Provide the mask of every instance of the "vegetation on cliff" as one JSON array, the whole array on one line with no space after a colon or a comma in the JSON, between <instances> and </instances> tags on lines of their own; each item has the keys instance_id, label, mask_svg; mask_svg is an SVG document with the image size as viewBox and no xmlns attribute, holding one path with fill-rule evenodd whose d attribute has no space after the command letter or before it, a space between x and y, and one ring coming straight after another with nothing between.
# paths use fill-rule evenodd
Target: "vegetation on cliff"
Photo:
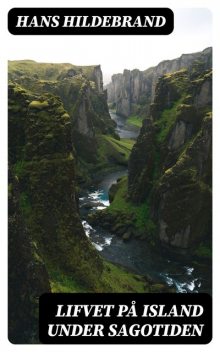
<instances>
[{"instance_id":1,"label":"vegetation on cliff","mask_svg":"<svg viewBox=\"0 0 220 352\"><path fill-rule=\"evenodd\" d=\"M38 339L38 297L44 292L50 292L51 288L47 271L36 244L29 229L25 223L20 204L21 200L20 183L17 176L13 176L9 165L9 186L8 203L9 207L8 220L8 249L9 253L8 262L8 279L9 283L8 298L8 318L9 322L8 333L9 340L14 343L35 343Z\"/></svg>"},{"instance_id":2,"label":"vegetation on cliff","mask_svg":"<svg viewBox=\"0 0 220 352\"><path fill-rule=\"evenodd\" d=\"M49 292L150 292L157 289L147 279L105 261L100 256L84 233L78 209L78 192L79 180L84 181L96 172L103 172L103 168L109 168L113 165L126 165L133 143L129 140L121 141L114 131L114 124L109 115L99 67L78 68L68 64L38 64L32 61L11 62L9 66L9 94L8 98L9 120L9 289L9 338L14 343L30 343L38 341L38 299L41 294Z\"/></svg>"},{"instance_id":3,"label":"vegetation on cliff","mask_svg":"<svg viewBox=\"0 0 220 352\"><path fill-rule=\"evenodd\" d=\"M149 110L150 104L154 101L158 79L163 75L179 71L183 69L187 69L190 70L193 76L194 72L196 77L198 70L207 70L212 68L212 48L207 48L200 52L189 54L184 54L180 57L172 60L165 60L161 62L155 67L151 67L144 71L141 71L137 69L132 70L132 71L125 69L123 73L114 74L110 83L106 86L108 93L108 102L111 107L115 109L117 114L129 117L133 115L145 117L149 114L150 108Z\"/></svg>"},{"instance_id":4,"label":"vegetation on cliff","mask_svg":"<svg viewBox=\"0 0 220 352\"><path fill-rule=\"evenodd\" d=\"M131 148L132 142L127 141L127 145L120 144L119 138L115 132L115 123L110 117L108 109L106 91L103 90L102 75L100 66L90 66L86 67L76 66L69 64L49 64L39 63L29 60L23 61L9 61L9 79L19 85L20 89L24 89L30 94L49 94L59 97L63 104L65 111L65 116L69 120L72 138L72 142L75 152L75 160L77 164L77 181L79 185L91 182L91 178L96 177L100 171L103 173L115 167L115 164L122 165L127 165L128 157ZM46 101L39 102L33 100L30 107L35 107L43 110Z\"/></svg>"},{"instance_id":5,"label":"vegetation on cliff","mask_svg":"<svg viewBox=\"0 0 220 352\"><path fill-rule=\"evenodd\" d=\"M166 290L163 285L158 285L149 280L103 260L84 233L79 214L78 194L79 187L113 168L128 165L128 176L121 178L110 189L109 195L111 204L108 208L90 216L91 223L98 224L120 236L126 241L133 237L148 241L152 246L161 243L171 249L184 250L198 258L209 259L211 254L211 184L212 144L211 140L212 118L212 71L206 67L211 64L195 61L190 67L162 75L154 89L154 99L147 117L143 122L137 142L119 138L114 131L115 126L109 115L106 94L103 88L100 66L79 67L68 64L40 64L33 61L9 62L9 250L9 339L16 343L37 342L38 297L45 292L156 292ZM132 105L136 112L144 110L149 101L142 95L141 104ZM129 123L140 125L139 115L132 115ZM134 74L137 79L140 75L137 69Z\"/></svg>"},{"instance_id":6,"label":"vegetation on cliff","mask_svg":"<svg viewBox=\"0 0 220 352\"><path fill-rule=\"evenodd\" d=\"M143 118L140 118L142 117L135 115L130 116L127 120L127 123L131 125L135 126L139 128L142 126Z\"/></svg>"},{"instance_id":7,"label":"vegetation on cliff","mask_svg":"<svg viewBox=\"0 0 220 352\"><path fill-rule=\"evenodd\" d=\"M206 258L210 257L211 239L211 140L212 117L211 113L212 105L212 72L195 62L190 70L182 69L176 72L166 74L160 78L155 89L155 98L151 106L149 117L143 121L143 125L136 143L133 147L129 161L128 185L126 185L127 180L119 180L116 186L114 185L110 193L112 202L109 208L102 213L108 216L118 210L111 220L114 225L114 219L124 218L132 219L132 229L126 230L124 226L122 233L127 239L143 230L143 238L147 238L151 244L159 242L173 248L184 249L193 254ZM120 235L120 221L118 220L119 233Z\"/></svg>"}]
</instances>

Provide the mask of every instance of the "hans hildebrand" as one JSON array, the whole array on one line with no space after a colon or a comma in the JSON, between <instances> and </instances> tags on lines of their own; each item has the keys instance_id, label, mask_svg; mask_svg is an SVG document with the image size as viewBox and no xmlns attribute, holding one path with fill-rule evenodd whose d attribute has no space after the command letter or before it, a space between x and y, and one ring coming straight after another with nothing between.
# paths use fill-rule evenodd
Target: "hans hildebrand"
<instances>
[{"instance_id":1,"label":"hans hildebrand","mask_svg":"<svg viewBox=\"0 0 220 352\"><path fill-rule=\"evenodd\" d=\"M130 27L138 28L139 27L163 27L166 23L166 18L163 16L106 16L64 16L63 17L57 16L17 16L17 22L16 27L21 27L46 28L50 27L54 28L58 27L71 28L75 27L88 28L88 27L95 28L100 27L104 28L109 27L115 28L119 27L123 28Z\"/></svg>"}]
</instances>

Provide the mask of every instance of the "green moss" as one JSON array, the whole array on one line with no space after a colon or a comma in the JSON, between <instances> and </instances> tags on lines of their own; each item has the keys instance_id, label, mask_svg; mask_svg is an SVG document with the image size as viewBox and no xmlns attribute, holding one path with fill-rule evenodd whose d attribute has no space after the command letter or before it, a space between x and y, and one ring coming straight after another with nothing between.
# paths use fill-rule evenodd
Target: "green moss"
<instances>
[{"instance_id":1,"label":"green moss","mask_svg":"<svg viewBox=\"0 0 220 352\"><path fill-rule=\"evenodd\" d=\"M32 210L29 198L27 193L23 192L20 194L19 201L19 205L21 210L25 217L31 216L30 215Z\"/></svg>"},{"instance_id":2,"label":"green moss","mask_svg":"<svg viewBox=\"0 0 220 352\"><path fill-rule=\"evenodd\" d=\"M29 108L31 109L35 109L40 110L47 108L49 106L48 101L35 101L37 100L33 101L29 104Z\"/></svg>"},{"instance_id":3,"label":"green moss","mask_svg":"<svg viewBox=\"0 0 220 352\"><path fill-rule=\"evenodd\" d=\"M126 166L127 166L128 161L131 151L132 148L134 144L134 141L128 139L118 140L110 136L106 135L99 135L98 137L97 135L98 145L98 153L97 157L96 170L100 170L102 169L109 168L110 164L111 165L117 166L115 164Z\"/></svg>"},{"instance_id":4,"label":"green moss","mask_svg":"<svg viewBox=\"0 0 220 352\"><path fill-rule=\"evenodd\" d=\"M60 117L65 120L69 120L70 118L69 114L67 113L65 113Z\"/></svg>"},{"instance_id":5,"label":"green moss","mask_svg":"<svg viewBox=\"0 0 220 352\"><path fill-rule=\"evenodd\" d=\"M212 112L210 111L209 110L206 114L205 119L204 117L204 122L209 121L207 120L212 120Z\"/></svg>"},{"instance_id":6,"label":"green moss","mask_svg":"<svg viewBox=\"0 0 220 352\"><path fill-rule=\"evenodd\" d=\"M118 188L112 202L108 208L108 212L112 213L116 213L121 212L124 214L130 215L130 217L135 219L134 224L137 229L142 232L146 232L147 235L153 235L155 230L155 225L151 218L150 219L149 203L145 202L139 205L135 205L127 199L127 188L128 184L127 175L118 182Z\"/></svg>"},{"instance_id":7,"label":"green moss","mask_svg":"<svg viewBox=\"0 0 220 352\"><path fill-rule=\"evenodd\" d=\"M21 112L21 110L25 110L26 109L22 109L21 105L17 103L11 103L10 105L10 102L8 108L10 113L14 113Z\"/></svg>"},{"instance_id":8,"label":"green moss","mask_svg":"<svg viewBox=\"0 0 220 352\"><path fill-rule=\"evenodd\" d=\"M149 292L150 288L145 280L140 276L130 272L118 265L116 265L106 261L104 265L104 273L103 271L102 279L103 283L106 288L107 292L140 292L138 293L145 292Z\"/></svg>"},{"instance_id":9,"label":"green moss","mask_svg":"<svg viewBox=\"0 0 220 352\"><path fill-rule=\"evenodd\" d=\"M116 151L120 154L125 156L126 161L128 161L130 154L132 148L135 142L135 141L130 139L126 139L118 140L110 136L103 136L104 139L109 142Z\"/></svg>"},{"instance_id":10,"label":"green moss","mask_svg":"<svg viewBox=\"0 0 220 352\"><path fill-rule=\"evenodd\" d=\"M33 79L48 80L48 79L52 80L56 80L59 78L66 78L69 70L74 70L75 74L78 75L83 74L91 78L95 67L94 65L88 66L77 66L67 63L41 63L31 60L18 60L16 61L8 61L9 72L9 76L13 78L18 77L27 76Z\"/></svg>"},{"instance_id":11,"label":"green moss","mask_svg":"<svg viewBox=\"0 0 220 352\"><path fill-rule=\"evenodd\" d=\"M188 89L189 85L188 73L187 69L181 69L181 70L174 72L165 74L163 78L166 84L172 85L174 87L181 93L182 93Z\"/></svg>"},{"instance_id":12,"label":"green moss","mask_svg":"<svg viewBox=\"0 0 220 352\"><path fill-rule=\"evenodd\" d=\"M10 183L8 185L8 197L11 197L12 195L13 189L13 185L14 184Z\"/></svg>"},{"instance_id":13,"label":"green moss","mask_svg":"<svg viewBox=\"0 0 220 352\"><path fill-rule=\"evenodd\" d=\"M47 264L47 268L52 292L55 293L65 293L96 292L149 292L150 287L144 278L141 276L128 271L124 268L106 261L104 261L104 269L99 281L97 282L96 286L92 291L89 287L78 282L75 277L71 274L67 274L58 268L54 268L52 264Z\"/></svg>"},{"instance_id":14,"label":"green moss","mask_svg":"<svg viewBox=\"0 0 220 352\"><path fill-rule=\"evenodd\" d=\"M202 244L200 244L198 248L194 252L196 256L207 259L211 259L212 257L212 251L210 247Z\"/></svg>"},{"instance_id":15,"label":"green moss","mask_svg":"<svg viewBox=\"0 0 220 352\"><path fill-rule=\"evenodd\" d=\"M89 292L89 291L88 287L84 286L78 282L74 276L75 275L68 274L63 272L60 268L56 268L50 264L47 267L49 278L50 283L51 287L51 291L54 293L66 293L85 292Z\"/></svg>"},{"instance_id":16,"label":"green moss","mask_svg":"<svg viewBox=\"0 0 220 352\"><path fill-rule=\"evenodd\" d=\"M155 124L158 129L159 127L159 131L156 135L156 141L159 143L164 142L169 132L176 120L177 114L177 109L182 100L182 97L181 99L175 102L172 107L168 109L164 109L159 119Z\"/></svg>"},{"instance_id":17,"label":"green moss","mask_svg":"<svg viewBox=\"0 0 220 352\"><path fill-rule=\"evenodd\" d=\"M19 177L20 177L24 174L23 173L26 163L24 160L19 160L19 162L18 160L14 166L13 165L14 174Z\"/></svg>"},{"instance_id":18,"label":"green moss","mask_svg":"<svg viewBox=\"0 0 220 352\"><path fill-rule=\"evenodd\" d=\"M127 123L130 125L132 125L140 128L142 125L142 123L143 119L141 117L137 116L131 116L127 119Z\"/></svg>"}]
</instances>

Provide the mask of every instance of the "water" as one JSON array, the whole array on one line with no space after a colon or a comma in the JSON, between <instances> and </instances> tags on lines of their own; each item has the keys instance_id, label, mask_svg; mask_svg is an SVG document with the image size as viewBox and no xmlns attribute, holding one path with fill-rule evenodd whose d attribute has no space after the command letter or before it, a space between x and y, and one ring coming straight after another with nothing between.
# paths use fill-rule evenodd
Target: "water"
<instances>
[{"instance_id":1,"label":"water","mask_svg":"<svg viewBox=\"0 0 220 352\"><path fill-rule=\"evenodd\" d=\"M211 271L210 266L206 265L202 266L194 262L192 258L186 257L181 258L173 255L168 255L166 250L161 249L154 254L145 241L132 239L126 242L113 233L110 233L99 226L93 228L86 220L88 213L104 209L109 206L109 202L108 191L112 184L117 182L117 179L127 174L127 169L121 169L123 170L111 173L103 177L102 181L95 184L80 197L80 212L83 219L82 223L86 234L90 239L95 248L98 250L103 257L112 262L125 266L138 274L147 276L158 282L165 283L168 287L172 287L178 292L182 293L189 292L211 292ZM127 128L126 124L123 131L122 121L119 130L121 136L128 136ZM133 132L129 131L133 139L137 132L133 129ZM118 122L123 120L120 116L116 116Z\"/></svg>"},{"instance_id":2,"label":"water","mask_svg":"<svg viewBox=\"0 0 220 352\"><path fill-rule=\"evenodd\" d=\"M154 280L158 282L164 283L169 287L175 288L176 292L209 292L211 285L211 279L208 267L201 267L192 262L192 258L177 259L166 254L163 249L155 255L149 247L146 242L138 240L132 239L126 242L116 235L105 230L98 226L94 228L84 219L82 223L86 233L95 247L100 253L106 259L129 268L138 274L149 276ZM80 205L81 215L87 213L106 208L109 204L108 195L108 190L111 184L117 181L118 177L125 175L128 170L123 170L120 172L112 173L104 178L102 182L97 187L96 192L93 187L80 199ZM90 209L84 206L89 203ZM92 204L90 203L92 199Z\"/></svg>"},{"instance_id":3,"label":"water","mask_svg":"<svg viewBox=\"0 0 220 352\"><path fill-rule=\"evenodd\" d=\"M79 198L80 210L81 215L85 218L87 217L88 213L93 212L98 210L102 210L109 206L109 198L108 193L110 188L112 184L116 183L119 178L127 174L127 169L121 169L123 170L106 175L101 182L93 186L86 192L84 192L83 196ZM102 251L106 246L110 246L112 241L113 235L104 231L100 228L95 229L84 219L82 222L86 236L90 238L92 243L98 251Z\"/></svg>"},{"instance_id":4,"label":"water","mask_svg":"<svg viewBox=\"0 0 220 352\"><path fill-rule=\"evenodd\" d=\"M124 176L127 175L127 169L123 168L122 169L116 172L111 173L103 177L102 181L98 182L92 186L91 186L89 190L83 192L83 193L79 199L80 207L80 212L82 216L88 215L88 210L91 211L102 210L109 206L109 198L108 193L110 188L112 184L116 183L119 178Z\"/></svg>"},{"instance_id":5,"label":"water","mask_svg":"<svg viewBox=\"0 0 220 352\"><path fill-rule=\"evenodd\" d=\"M120 137L121 138L131 139L135 139L138 137L140 129L137 127L132 125L128 125L126 122L126 118L118 115L114 112L110 110L110 114L111 118L115 121L117 125L116 129L115 129L118 134Z\"/></svg>"}]
</instances>

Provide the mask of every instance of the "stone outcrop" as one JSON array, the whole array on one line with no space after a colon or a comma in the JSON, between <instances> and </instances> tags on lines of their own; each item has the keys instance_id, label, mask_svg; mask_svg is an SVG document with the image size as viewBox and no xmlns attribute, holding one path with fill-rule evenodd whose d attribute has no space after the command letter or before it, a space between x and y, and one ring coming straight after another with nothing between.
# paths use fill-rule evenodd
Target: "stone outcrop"
<instances>
[{"instance_id":1,"label":"stone outcrop","mask_svg":"<svg viewBox=\"0 0 220 352\"><path fill-rule=\"evenodd\" d=\"M94 80L95 83L98 91L99 93L103 93L103 77L100 65L94 67L91 77L93 81Z\"/></svg>"},{"instance_id":2,"label":"stone outcrop","mask_svg":"<svg viewBox=\"0 0 220 352\"><path fill-rule=\"evenodd\" d=\"M212 119L210 114L203 119L201 130L196 134L195 138L186 149L184 153L180 156L174 166L165 171L155 192L157 200L154 206L159 226L159 237L161 242L177 248L191 248L200 242L205 239L211 241L211 232L210 234L212 200L211 193L211 179L210 175L211 165L211 141Z\"/></svg>"},{"instance_id":3,"label":"stone outcrop","mask_svg":"<svg viewBox=\"0 0 220 352\"><path fill-rule=\"evenodd\" d=\"M9 139L10 145L9 152L13 149L13 156L11 161L14 173L20 180L22 197L25 211L31 210L32 215L28 224L34 233L35 238L39 243L39 247L46 252L50 260L60 258L59 263L63 268L80 271L80 262L78 256L84 261L91 251L91 257L94 261L93 265L94 273L99 267L99 260L85 235L79 218L75 182L75 162L71 136L70 119L59 98L49 94L38 96L31 96L17 85L10 84L9 89ZM19 102L20 109L16 110L13 104ZM23 119L22 128L19 132L21 121L21 110ZM87 247L86 254L82 247ZM22 136L18 135L22 130ZM17 139L13 138L16 134Z\"/></svg>"},{"instance_id":4,"label":"stone outcrop","mask_svg":"<svg viewBox=\"0 0 220 352\"><path fill-rule=\"evenodd\" d=\"M9 214L9 301L16 301L11 304L9 320L10 336L13 341L23 343L31 342L37 337L37 313L38 297L51 289L48 279L50 271L60 270L92 290L96 286L103 269L103 263L97 252L89 241L84 232L79 215L76 184L75 160L72 139L70 117L59 98L49 93L39 94L31 93L15 83L10 82L9 87L9 154L10 172L9 187L10 191Z\"/></svg>"},{"instance_id":5,"label":"stone outcrop","mask_svg":"<svg viewBox=\"0 0 220 352\"><path fill-rule=\"evenodd\" d=\"M149 191L152 187L152 181L154 169L154 165L156 152L154 144L155 129L153 125L152 119L149 118L143 121L143 125L136 143L133 148L131 154L129 161L129 169L128 188L130 196L134 203L139 203L145 198Z\"/></svg>"},{"instance_id":6,"label":"stone outcrop","mask_svg":"<svg viewBox=\"0 0 220 352\"><path fill-rule=\"evenodd\" d=\"M101 134L107 134L115 136L114 128L115 124L111 118L108 109L106 91L103 90L103 82L101 66L76 66L69 64L42 64L32 61L11 61L9 64L9 79L16 84L34 94L50 94L60 98L66 111L66 115L72 136L72 143L76 152L75 157L82 162L80 165L87 163L95 164L99 162L98 157L99 140L98 137ZM89 178L86 166L82 172L78 169L81 176L80 179L83 182Z\"/></svg>"},{"instance_id":7,"label":"stone outcrop","mask_svg":"<svg viewBox=\"0 0 220 352\"><path fill-rule=\"evenodd\" d=\"M113 133L114 125L110 117L108 110L106 93L103 89L103 79L100 65L96 66L76 66L69 64L43 64L28 60L26 61L13 61L9 62L9 79L25 88L37 94L44 93L51 93L60 97L73 123L73 128L81 134L92 138L96 132L106 132Z\"/></svg>"},{"instance_id":8,"label":"stone outcrop","mask_svg":"<svg viewBox=\"0 0 220 352\"><path fill-rule=\"evenodd\" d=\"M26 343L30 342L34 343L38 342L38 299L41 294L46 292L50 292L50 286L48 274L44 263L38 249L37 244L32 237L25 223L23 215L19 204L21 196L19 178L12 176L11 167L9 169L9 203L8 226L9 230L8 253L9 260L8 265L9 281L8 294L8 301L9 327L8 334L9 340L13 343Z\"/></svg>"},{"instance_id":9,"label":"stone outcrop","mask_svg":"<svg viewBox=\"0 0 220 352\"><path fill-rule=\"evenodd\" d=\"M179 58L172 60L163 61L156 66L148 69L144 71L140 71L136 69L131 71L129 70L124 70L123 74L116 74L112 76L112 81L106 86L108 93L108 102L115 108L117 113L127 117L132 114L141 114L145 116L149 113L149 106L154 100L155 92L158 80L162 76L167 73L174 72L184 69L195 70L198 66L204 70L212 68L212 48L207 48L201 52L190 54L184 54ZM201 93L203 96L203 100L209 87L204 87Z\"/></svg>"},{"instance_id":10,"label":"stone outcrop","mask_svg":"<svg viewBox=\"0 0 220 352\"><path fill-rule=\"evenodd\" d=\"M191 70L182 70L167 74L160 78L156 87L154 100L150 108L150 115L144 122L136 143L133 148L129 163L128 186L129 197L133 204L141 204L147 201L150 206L151 217L157 226L157 234L161 243L172 248L192 250L202 243L211 246L211 198L212 122L212 70L205 70L200 66Z\"/></svg>"}]
</instances>

